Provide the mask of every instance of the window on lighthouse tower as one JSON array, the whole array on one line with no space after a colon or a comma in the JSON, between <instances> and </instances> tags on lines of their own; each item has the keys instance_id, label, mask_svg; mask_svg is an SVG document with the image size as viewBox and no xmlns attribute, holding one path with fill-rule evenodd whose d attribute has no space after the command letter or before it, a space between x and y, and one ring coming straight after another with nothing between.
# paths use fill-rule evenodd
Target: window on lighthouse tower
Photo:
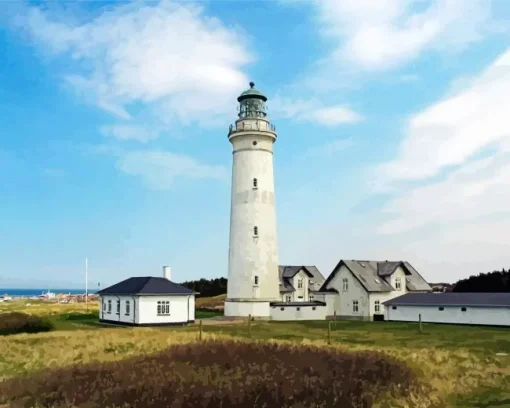
<instances>
[{"instance_id":1,"label":"window on lighthouse tower","mask_svg":"<svg viewBox=\"0 0 510 408\"><path fill-rule=\"evenodd\" d=\"M258 182L257 178L254 178L253 181L253 187L255 190L258 186Z\"/></svg>"},{"instance_id":2,"label":"window on lighthouse tower","mask_svg":"<svg viewBox=\"0 0 510 408\"><path fill-rule=\"evenodd\" d=\"M254 236L258 236L258 227L256 226L254 226Z\"/></svg>"}]
</instances>

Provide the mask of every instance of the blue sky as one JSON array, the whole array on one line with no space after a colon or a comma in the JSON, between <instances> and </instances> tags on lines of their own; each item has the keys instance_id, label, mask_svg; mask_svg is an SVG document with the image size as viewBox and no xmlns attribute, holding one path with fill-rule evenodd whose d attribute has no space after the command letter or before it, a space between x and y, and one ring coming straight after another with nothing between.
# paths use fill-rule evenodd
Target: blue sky
<instances>
[{"instance_id":1,"label":"blue sky","mask_svg":"<svg viewBox=\"0 0 510 408\"><path fill-rule=\"evenodd\" d=\"M316 264L326 276L340 259L408 260L430 281L453 281L477 272L510 266L510 211L507 204L510 198L510 4L503 0L346 0L214 1L197 2L9 2L0 12L0 102L2 122L0 137L0 286L81 285L85 256L89 259L90 286L111 284L128 276L159 275L163 264L171 264L174 281L227 276L231 150L227 137L228 126L236 120L236 97L252 80L268 97L269 114L279 133L275 148L275 168L280 264Z\"/></svg>"}]
</instances>

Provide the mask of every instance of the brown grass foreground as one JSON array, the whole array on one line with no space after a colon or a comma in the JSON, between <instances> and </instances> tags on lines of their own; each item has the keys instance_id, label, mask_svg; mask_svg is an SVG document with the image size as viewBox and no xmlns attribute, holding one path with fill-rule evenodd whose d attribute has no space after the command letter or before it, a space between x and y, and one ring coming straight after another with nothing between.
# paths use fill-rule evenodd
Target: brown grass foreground
<instances>
[{"instance_id":1,"label":"brown grass foreground","mask_svg":"<svg viewBox=\"0 0 510 408\"><path fill-rule=\"evenodd\" d=\"M126 360L77 366L46 371L29 377L13 379L0 383L0 401L14 407L40 406L45 407L177 407L281 407L312 408L337 406L346 408L369 407L384 394L403 395L418 385L413 372L407 367L382 354L368 351L355 353L308 346L296 347L271 343L256 343L212 340L204 343L175 345L157 354L135 357Z\"/></svg>"}]
</instances>

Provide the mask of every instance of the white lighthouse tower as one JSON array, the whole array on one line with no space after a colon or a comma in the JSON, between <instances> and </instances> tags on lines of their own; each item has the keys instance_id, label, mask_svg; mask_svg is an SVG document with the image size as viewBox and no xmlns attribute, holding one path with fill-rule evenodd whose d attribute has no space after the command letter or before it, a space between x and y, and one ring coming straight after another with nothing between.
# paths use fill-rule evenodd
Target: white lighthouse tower
<instances>
[{"instance_id":1,"label":"white lighthouse tower","mask_svg":"<svg viewBox=\"0 0 510 408\"><path fill-rule=\"evenodd\" d=\"M265 103L268 99L254 87L255 83L250 82L250 88L238 96L239 108L239 119L230 128L228 136L233 148L230 236L227 296L224 312L225 316L248 316L270 318L270 302L280 300L279 290L278 259L273 167L273 144L277 138L274 126L267 120Z\"/></svg>"}]
</instances>

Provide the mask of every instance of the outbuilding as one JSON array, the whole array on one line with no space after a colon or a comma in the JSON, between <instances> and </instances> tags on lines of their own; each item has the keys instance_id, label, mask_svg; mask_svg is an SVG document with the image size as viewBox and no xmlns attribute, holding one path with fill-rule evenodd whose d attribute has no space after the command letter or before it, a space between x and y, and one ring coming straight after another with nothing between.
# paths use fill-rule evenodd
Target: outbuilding
<instances>
[{"instance_id":1,"label":"outbuilding","mask_svg":"<svg viewBox=\"0 0 510 408\"><path fill-rule=\"evenodd\" d=\"M385 320L392 321L418 322L420 318L422 322L481 325L510 326L510 293L466 293L446 292L444 293L409 293L384 302L385 308Z\"/></svg>"},{"instance_id":2,"label":"outbuilding","mask_svg":"<svg viewBox=\"0 0 510 408\"><path fill-rule=\"evenodd\" d=\"M128 325L146 326L159 325L175 325L191 323L195 321L195 298L196 292L183 286L170 281L168 271L165 277L133 277L106 288L98 292L100 303L99 318L101 322Z\"/></svg>"}]
</instances>

